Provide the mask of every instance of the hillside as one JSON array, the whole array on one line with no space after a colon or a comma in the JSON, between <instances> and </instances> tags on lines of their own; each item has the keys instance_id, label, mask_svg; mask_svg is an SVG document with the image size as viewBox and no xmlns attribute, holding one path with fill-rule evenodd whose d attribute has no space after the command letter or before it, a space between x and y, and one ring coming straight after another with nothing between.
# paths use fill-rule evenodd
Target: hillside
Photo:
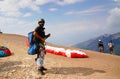
<instances>
[{"instance_id":1,"label":"hillside","mask_svg":"<svg viewBox=\"0 0 120 79\"><path fill-rule=\"evenodd\" d=\"M26 43L27 37L22 36L18 35L6 34L0 34L0 45L2 45L6 46L12 51L12 55L7 57L4 57L0 58L0 79L120 79L120 74L119 76L120 70L120 57L118 56L107 54L105 54L93 51L78 49L77 48L65 47L67 49L75 49L84 51L89 57L90 58L69 58L61 56L59 56L47 53L46 58L45 56L45 61L44 65L48 68L48 72L47 70L46 75L42 76L37 73L35 60L33 59L37 56L35 55L28 55L27 52L28 46L27 48ZM62 46L60 46L54 45L49 43L49 45L60 47Z\"/></svg>"},{"instance_id":2,"label":"hillside","mask_svg":"<svg viewBox=\"0 0 120 79\"><path fill-rule=\"evenodd\" d=\"M108 53L109 51L108 50L108 46L107 46L109 41L112 40L114 44L115 48L114 47L114 51L116 55L120 55L120 32L118 33L112 34L108 34L102 35L96 38L91 39L87 41L73 45L73 47L75 47L89 50L98 51L99 51L98 48L98 41L99 39L102 40L105 48L105 51L103 52Z\"/></svg>"}]
</instances>

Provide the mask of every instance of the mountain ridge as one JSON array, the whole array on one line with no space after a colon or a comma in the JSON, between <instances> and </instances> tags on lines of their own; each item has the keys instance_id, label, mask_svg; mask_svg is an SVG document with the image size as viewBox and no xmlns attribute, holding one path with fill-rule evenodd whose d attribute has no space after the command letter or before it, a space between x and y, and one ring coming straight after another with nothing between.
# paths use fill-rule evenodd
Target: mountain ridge
<instances>
[{"instance_id":1,"label":"mountain ridge","mask_svg":"<svg viewBox=\"0 0 120 79\"><path fill-rule=\"evenodd\" d=\"M89 40L83 42L73 45L73 47L75 47L83 49L91 50L95 51L99 51L98 48L98 44L97 46L99 38L101 40L102 40L105 48L104 52L107 53L109 53L107 45L110 40L112 40L115 46L114 51L116 55L120 55L120 49L119 51L120 47L120 32L112 34L106 34L99 36L95 38L93 38Z\"/></svg>"}]
</instances>

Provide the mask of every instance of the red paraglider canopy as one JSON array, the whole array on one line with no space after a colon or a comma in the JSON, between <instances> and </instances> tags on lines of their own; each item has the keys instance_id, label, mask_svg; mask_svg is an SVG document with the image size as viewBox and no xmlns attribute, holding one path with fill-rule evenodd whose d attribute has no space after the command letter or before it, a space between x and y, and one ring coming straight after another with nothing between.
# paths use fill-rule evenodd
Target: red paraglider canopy
<instances>
[{"instance_id":1,"label":"red paraglider canopy","mask_svg":"<svg viewBox=\"0 0 120 79\"><path fill-rule=\"evenodd\" d=\"M60 55L65 57L76 58L87 58L88 57L86 53L81 51L75 50L66 49L66 50L63 48L59 48L50 46L46 46L46 51L47 53L51 53L56 55Z\"/></svg>"}]
</instances>

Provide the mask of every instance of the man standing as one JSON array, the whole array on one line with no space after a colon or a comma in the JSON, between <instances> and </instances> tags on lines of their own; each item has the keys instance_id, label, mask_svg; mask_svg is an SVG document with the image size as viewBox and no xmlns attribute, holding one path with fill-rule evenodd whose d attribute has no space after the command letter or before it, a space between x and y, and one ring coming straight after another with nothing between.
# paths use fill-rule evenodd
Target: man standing
<instances>
[{"instance_id":1,"label":"man standing","mask_svg":"<svg viewBox=\"0 0 120 79\"><path fill-rule=\"evenodd\" d=\"M104 52L104 46L102 41L100 39L98 43L99 52Z\"/></svg>"},{"instance_id":2,"label":"man standing","mask_svg":"<svg viewBox=\"0 0 120 79\"><path fill-rule=\"evenodd\" d=\"M114 54L114 51L113 53L114 49L114 45L111 39L108 44L108 47L110 54Z\"/></svg>"},{"instance_id":3,"label":"man standing","mask_svg":"<svg viewBox=\"0 0 120 79\"><path fill-rule=\"evenodd\" d=\"M51 35L49 34L45 35L45 27L44 29L45 20L44 19L40 19L42 20L38 21L39 26L36 27L34 31L34 38L33 38L35 43L37 47L36 50L37 56L36 60L35 58L38 68L38 72L42 75L46 74L42 71L47 70L43 65L44 57L46 53L45 50L45 40Z\"/></svg>"}]
</instances>

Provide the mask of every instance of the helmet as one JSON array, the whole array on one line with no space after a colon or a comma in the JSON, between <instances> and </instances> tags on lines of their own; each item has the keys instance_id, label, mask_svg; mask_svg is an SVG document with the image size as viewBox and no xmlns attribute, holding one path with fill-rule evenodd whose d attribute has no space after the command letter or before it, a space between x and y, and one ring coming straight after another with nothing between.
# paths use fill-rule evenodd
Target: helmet
<instances>
[{"instance_id":1,"label":"helmet","mask_svg":"<svg viewBox=\"0 0 120 79\"><path fill-rule=\"evenodd\" d=\"M101 41L100 38L99 41Z\"/></svg>"},{"instance_id":2,"label":"helmet","mask_svg":"<svg viewBox=\"0 0 120 79\"><path fill-rule=\"evenodd\" d=\"M45 23L45 21L46 20L42 19L38 21L38 25L40 23Z\"/></svg>"}]
</instances>

